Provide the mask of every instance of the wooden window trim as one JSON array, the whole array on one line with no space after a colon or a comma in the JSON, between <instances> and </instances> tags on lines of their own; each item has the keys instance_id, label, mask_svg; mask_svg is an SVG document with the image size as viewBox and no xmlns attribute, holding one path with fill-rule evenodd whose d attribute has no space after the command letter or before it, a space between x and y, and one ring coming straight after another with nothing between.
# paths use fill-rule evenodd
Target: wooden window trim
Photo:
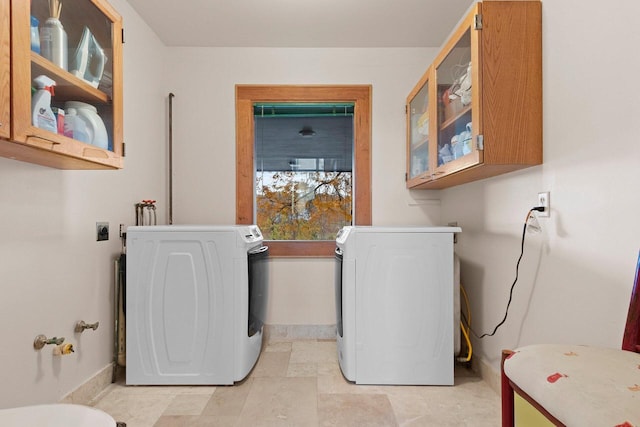
<instances>
[{"instance_id":1,"label":"wooden window trim","mask_svg":"<svg viewBox=\"0 0 640 427\"><path fill-rule=\"evenodd\" d=\"M254 175L254 121L253 104L263 102L354 102L354 107L354 225L371 225L371 85L365 85L236 85L236 224L255 224L253 215L255 190ZM271 255L278 257L333 257L335 241L292 241L267 241Z\"/></svg>"}]
</instances>

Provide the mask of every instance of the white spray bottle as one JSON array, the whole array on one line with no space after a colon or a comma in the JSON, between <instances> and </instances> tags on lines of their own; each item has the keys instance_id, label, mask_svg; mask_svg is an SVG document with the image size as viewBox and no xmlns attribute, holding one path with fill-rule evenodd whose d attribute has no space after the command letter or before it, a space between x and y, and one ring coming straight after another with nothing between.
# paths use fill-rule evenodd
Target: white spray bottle
<instances>
[{"instance_id":1,"label":"white spray bottle","mask_svg":"<svg viewBox=\"0 0 640 427\"><path fill-rule=\"evenodd\" d=\"M51 108L51 98L54 92L55 81L44 75L40 75L34 79L34 83L37 90L32 98L32 124L37 127L57 134L57 120Z\"/></svg>"}]
</instances>

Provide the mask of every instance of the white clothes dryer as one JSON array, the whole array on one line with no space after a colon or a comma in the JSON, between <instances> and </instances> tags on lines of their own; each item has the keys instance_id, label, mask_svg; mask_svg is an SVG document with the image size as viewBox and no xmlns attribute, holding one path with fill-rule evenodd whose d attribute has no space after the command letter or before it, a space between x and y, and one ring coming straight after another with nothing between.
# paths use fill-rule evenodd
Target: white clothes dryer
<instances>
[{"instance_id":1,"label":"white clothes dryer","mask_svg":"<svg viewBox=\"0 0 640 427\"><path fill-rule=\"evenodd\" d=\"M360 384L431 385L453 385L454 355L454 332L459 328L454 319L454 294L459 291L454 285L454 258L453 241L454 233L462 231L457 227L389 227L349 226L341 229L336 238L336 262L335 274L338 358L341 370L347 380Z\"/></svg>"},{"instance_id":2,"label":"white clothes dryer","mask_svg":"<svg viewBox=\"0 0 640 427\"><path fill-rule=\"evenodd\" d=\"M268 290L268 249L257 226L136 226L127 228L126 350L126 383L133 385L188 385L192 384L229 385L246 377L257 361L261 348Z\"/></svg>"}]
</instances>

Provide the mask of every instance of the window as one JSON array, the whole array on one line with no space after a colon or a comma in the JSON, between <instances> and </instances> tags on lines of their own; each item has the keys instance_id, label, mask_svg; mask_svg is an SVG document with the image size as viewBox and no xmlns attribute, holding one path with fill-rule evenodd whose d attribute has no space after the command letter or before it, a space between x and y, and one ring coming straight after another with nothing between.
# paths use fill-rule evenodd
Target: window
<instances>
[{"instance_id":1,"label":"window","mask_svg":"<svg viewBox=\"0 0 640 427\"><path fill-rule=\"evenodd\" d=\"M371 140L370 117L371 87L362 85L354 86L257 86L237 85L236 91L236 223L241 224L258 223L254 216L256 199L256 167L255 132L256 126L255 111L256 105L275 104L343 104L352 106L353 134L353 172L352 191L353 225L371 225L371 201L370 144ZM333 237L326 240L269 240L270 253L275 256L332 256L335 244ZM312 160L292 153L288 161L293 170L317 170L340 169L329 164L340 160L318 156ZM301 132L314 131L302 128Z\"/></svg>"},{"instance_id":2,"label":"window","mask_svg":"<svg viewBox=\"0 0 640 427\"><path fill-rule=\"evenodd\" d=\"M353 117L354 103L254 103L255 142L254 151L256 176L254 213L255 221L262 231L265 240L332 240L343 226L352 225Z\"/></svg>"}]
</instances>

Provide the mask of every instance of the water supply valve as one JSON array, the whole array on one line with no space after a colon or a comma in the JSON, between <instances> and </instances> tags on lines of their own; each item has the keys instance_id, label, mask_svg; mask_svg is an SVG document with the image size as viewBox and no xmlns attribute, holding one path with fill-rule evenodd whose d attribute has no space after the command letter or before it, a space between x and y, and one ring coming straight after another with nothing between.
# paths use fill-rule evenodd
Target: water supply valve
<instances>
[{"instance_id":1,"label":"water supply valve","mask_svg":"<svg viewBox=\"0 0 640 427\"><path fill-rule=\"evenodd\" d=\"M65 338L63 337L54 337L50 339L48 339L45 335L41 334L36 336L33 343L34 349L38 350L42 349L45 345L55 344L56 345L60 345L64 342Z\"/></svg>"},{"instance_id":2,"label":"water supply valve","mask_svg":"<svg viewBox=\"0 0 640 427\"><path fill-rule=\"evenodd\" d=\"M87 324L85 321L81 320L76 323L74 330L76 332L82 333L83 331L87 329L91 329L95 331L98 327L100 322L96 322L92 324Z\"/></svg>"}]
</instances>

